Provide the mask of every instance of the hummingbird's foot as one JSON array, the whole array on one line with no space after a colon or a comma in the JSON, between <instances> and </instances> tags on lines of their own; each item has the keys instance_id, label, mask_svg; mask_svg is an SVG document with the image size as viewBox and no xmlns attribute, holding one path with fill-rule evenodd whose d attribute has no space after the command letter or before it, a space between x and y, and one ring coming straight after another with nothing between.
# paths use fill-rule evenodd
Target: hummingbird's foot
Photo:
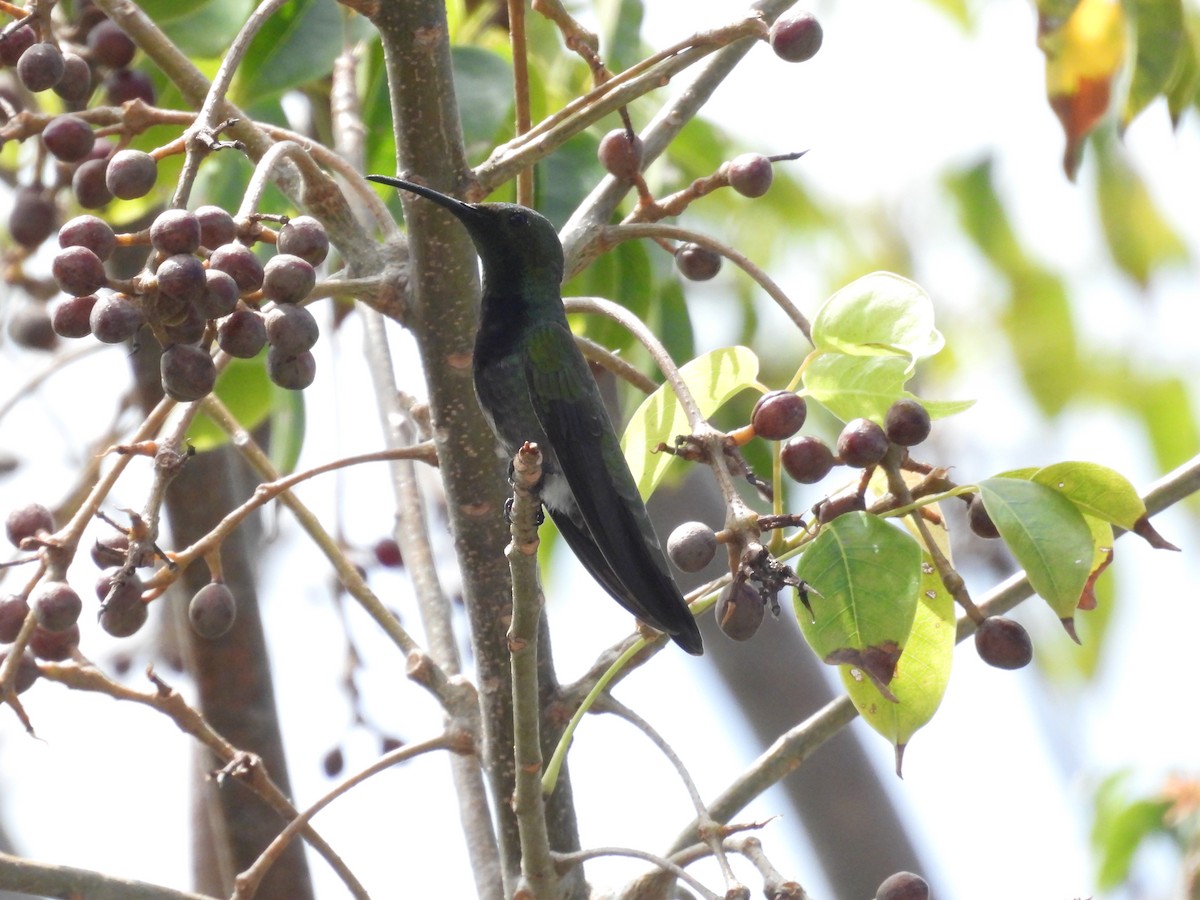
<instances>
[{"instance_id":1,"label":"hummingbird's foot","mask_svg":"<svg viewBox=\"0 0 1200 900\"><path fill-rule=\"evenodd\" d=\"M514 502L514 498L510 497L505 501L504 508L504 516L506 521L510 526L512 523L512 510ZM544 523L545 519L544 506L539 506L534 523L535 527L539 527Z\"/></svg>"}]
</instances>

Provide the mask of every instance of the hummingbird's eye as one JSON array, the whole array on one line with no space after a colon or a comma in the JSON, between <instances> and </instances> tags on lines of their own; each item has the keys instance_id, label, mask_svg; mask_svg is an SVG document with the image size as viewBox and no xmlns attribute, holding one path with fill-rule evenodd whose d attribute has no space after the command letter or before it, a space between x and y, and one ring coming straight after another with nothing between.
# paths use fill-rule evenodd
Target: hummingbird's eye
<instances>
[{"instance_id":1,"label":"hummingbird's eye","mask_svg":"<svg viewBox=\"0 0 1200 900\"><path fill-rule=\"evenodd\" d=\"M511 225L520 227L528 224L528 218L523 212L515 211L510 214L509 221Z\"/></svg>"}]
</instances>

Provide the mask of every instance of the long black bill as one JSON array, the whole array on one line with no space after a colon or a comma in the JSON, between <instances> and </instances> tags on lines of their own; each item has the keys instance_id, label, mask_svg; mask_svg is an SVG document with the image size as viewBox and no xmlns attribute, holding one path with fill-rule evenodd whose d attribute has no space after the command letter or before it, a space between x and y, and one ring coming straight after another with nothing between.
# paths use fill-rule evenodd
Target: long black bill
<instances>
[{"instance_id":1,"label":"long black bill","mask_svg":"<svg viewBox=\"0 0 1200 900\"><path fill-rule=\"evenodd\" d=\"M465 202L449 196L426 186L394 177L373 174L364 176L368 180L419 195L449 210L461 219L465 216L469 217L474 210L471 204Z\"/></svg>"}]
</instances>

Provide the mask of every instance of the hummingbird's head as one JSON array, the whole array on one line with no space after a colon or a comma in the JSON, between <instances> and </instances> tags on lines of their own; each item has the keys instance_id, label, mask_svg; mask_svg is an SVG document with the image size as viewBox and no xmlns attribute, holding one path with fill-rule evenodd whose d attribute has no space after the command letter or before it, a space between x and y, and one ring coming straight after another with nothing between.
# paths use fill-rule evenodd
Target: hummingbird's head
<instances>
[{"instance_id":1,"label":"hummingbird's head","mask_svg":"<svg viewBox=\"0 0 1200 900\"><path fill-rule=\"evenodd\" d=\"M386 176L368 175L367 179L419 195L439 205L457 217L471 236L482 262L485 280L499 281L505 278L535 277L552 278L554 286L561 282L564 264L562 247L554 227L544 216L529 208L512 203L467 203L416 183Z\"/></svg>"}]
</instances>

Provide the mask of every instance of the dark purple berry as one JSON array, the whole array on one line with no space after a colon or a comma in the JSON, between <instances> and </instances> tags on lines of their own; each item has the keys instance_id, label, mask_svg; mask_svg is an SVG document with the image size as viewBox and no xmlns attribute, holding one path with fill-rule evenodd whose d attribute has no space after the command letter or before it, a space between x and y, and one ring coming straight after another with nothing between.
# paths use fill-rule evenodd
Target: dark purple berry
<instances>
[{"instance_id":1,"label":"dark purple berry","mask_svg":"<svg viewBox=\"0 0 1200 900\"><path fill-rule=\"evenodd\" d=\"M160 361L160 372L163 389L172 398L181 402L189 402L201 399L212 391L216 377L216 368L209 352L200 347L187 344L176 344L165 350Z\"/></svg>"},{"instance_id":2,"label":"dark purple berry","mask_svg":"<svg viewBox=\"0 0 1200 900\"><path fill-rule=\"evenodd\" d=\"M54 92L69 103L78 104L84 104L91 94L92 86L91 70L86 60L73 53L67 52L63 54L64 70L61 80L52 88Z\"/></svg>"},{"instance_id":3,"label":"dark purple berry","mask_svg":"<svg viewBox=\"0 0 1200 900\"><path fill-rule=\"evenodd\" d=\"M150 227L151 244L154 248L165 255L178 254L194 254L200 245L201 235L200 223L196 215L184 209L168 209L158 215Z\"/></svg>"},{"instance_id":4,"label":"dark purple berry","mask_svg":"<svg viewBox=\"0 0 1200 900\"><path fill-rule=\"evenodd\" d=\"M927 438L931 429L931 422L929 414L923 405L914 399L902 398L891 405L886 413L884 427L888 439L895 444L906 447L919 444Z\"/></svg>"},{"instance_id":5,"label":"dark purple berry","mask_svg":"<svg viewBox=\"0 0 1200 900\"><path fill-rule=\"evenodd\" d=\"M42 133L42 140L48 152L62 162L77 162L86 158L95 144L95 136L91 127L85 120L73 115L58 115L46 125Z\"/></svg>"},{"instance_id":6,"label":"dark purple berry","mask_svg":"<svg viewBox=\"0 0 1200 900\"><path fill-rule=\"evenodd\" d=\"M5 526L6 536L13 546L19 548L22 542L27 538L35 537L39 532L53 532L55 527L53 515L47 507L37 503L30 503L14 509L7 516Z\"/></svg>"},{"instance_id":7,"label":"dark purple berry","mask_svg":"<svg viewBox=\"0 0 1200 900\"><path fill-rule=\"evenodd\" d=\"M222 582L212 582L203 587L195 594L190 602L188 612L190 621L195 632L202 637L210 639L220 638L231 629L236 615L236 603L231 591Z\"/></svg>"},{"instance_id":8,"label":"dark purple berry","mask_svg":"<svg viewBox=\"0 0 1200 900\"><path fill-rule=\"evenodd\" d=\"M76 623L82 610L82 602L79 596L65 581L44 581L36 587L30 597L29 603L35 614L39 626L47 631L60 632L67 630Z\"/></svg>"},{"instance_id":9,"label":"dark purple berry","mask_svg":"<svg viewBox=\"0 0 1200 900\"><path fill-rule=\"evenodd\" d=\"M153 83L148 75L136 69L119 69L110 73L105 82L105 90L109 106L120 106L127 102L139 99L152 106L155 101L155 91Z\"/></svg>"},{"instance_id":10,"label":"dark purple berry","mask_svg":"<svg viewBox=\"0 0 1200 900\"><path fill-rule=\"evenodd\" d=\"M888 449L888 440L882 428L876 423L864 418L858 418L846 424L839 436L837 444L838 454L842 463L857 468L865 468L875 465L882 460Z\"/></svg>"},{"instance_id":11,"label":"dark purple berry","mask_svg":"<svg viewBox=\"0 0 1200 900\"><path fill-rule=\"evenodd\" d=\"M303 300L313 288L315 284L315 272L312 265L299 257L280 253L268 260L265 266L262 288L264 296L279 303L297 303Z\"/></svg>"},{"instance_id":12,"label":"dark purple berry","mask_svg":"<svg viewBox=\"0 0 1200 900\"><path fill-rule=\"evenodd\" d=\"M772 48L778 57L788 62L802 62L811 59L821 47L823 36L821 25L811 13L800 11L794 11L777 19L769 30L768 39Z\"/></svg>"},{"instance_id":13,"label":"dark purple berry","mask_svg":"<svg viewBox=\"0 0 1200 900\"><path fill-rule=\"evenodd\" d=\"M103 262L91 249L81 246L70 246L59 250L52 261L51 266L52 275L61 290L68 294L77 297L93 294L106 284L107 279Z\"/></svg>"},{"instance_id":14,"label":"dark purple berry","mask_svg":"<svg viewBox=\"0 0 1200 900\"><path fill-rule=\"evenodd\" d=\"M210 268L225 272L233 278L241 294L247 294L261 289L263 285L264 269L257 256L245 245L235 242L229 242L214 249L209 260Z\"/></svg>"},{"instance_id":15,"label":"dark purple berry","mask_svg":"<svg viewBox=\"0 0 1200 900\"><path fill-rule=\"evenodd\" d=\"M109 159L104 180L108 188L115 197L128 200L143 197L151 190L157 178L157 163L151 155L139 150L125 149L117 152Z\"/></svg>"},{"instance_id":16,"label":"dark purple berry","mask_svg":"<svg viewBox=\"0 0 1200 900\"><path fill-rule=\"evenodd\" d=\"M175 301L189 305L199 302L207 291L207 281L204 266L198 258L187 253L177 253L164 260L159 266L155 273L158 291Z\"/></svg>"},{"instance_id":17,"label":"dark purple berry","mask_svg":"<svg viewBox=\"0 0 1200 900\"><path fill-rule=\"evenodd\" d=\"M835 461L833 453L825 442L814 436L798 436L788 441L781 449L781 461L784 469L792 479L802 484L814 484L822 480L833 468Z\"/></svg>"},{"instance_id":18,"label":"dark purple berry","mask_svg":"<svg viewBox=\"0 0 1200 900\"><path fill-rule=\"evenodd\" d=\"M400 548L397 542L391 538L382 538L375 545L373 549L376 560L380 565L391 568L398 568L403 567L403 560Z\"/></svg>"},{"instance_id":19,"label":"dark purple berry","mask_svg":"<svg viewBox=\"0 0 1200 900\"><path fill-rule=\"evenodd\" d=\"M800 430L806 419L807 409L805 399L794 392L782 390L768 392L759 399L752 412L751 423L757 436L770 440L786 440Z\"/></svg>"},{"instance_id":20,"label":"dark purple berry","mask_svg":"<svg viewBox=\"0 0 1200 900\"><path fill-rule=\"evenodd\" d=\"M118 532L112 532L97 538L91 550L91 556L94 563L101 568L119 567L124 565L130 544L128 535Z\"/></svg>"},{"instance_id":21,"label":"dark purple berry","mask_svg":"<svg viewBox=\"0 0 1200 900\"><path fill-rule=\"evenodd\" d=\"M319 265L327 256L329 245L329 240L323 225L315 218L308 216L292 217L280 230L277 239L278 253L296 256L315 266ZM228 240L233 240L232 234Z\"/></svg>"},{"instance_id":22,"label":"dark purple berry","mask_svg":"<svg viewBox=\"0 0 1200 900\"><path fill-rule=\"evenodd\" d=\"M195 209L194 214L200 226L200 241L201 245L211 250L236 239L236 226L232 216L225 209L212 205L205 205Z\"/></svg>"},{"instance_id":23,"label":"dark purple berry","mask_svg":"<svg viewBox=\"0 0 1200 900\"><path fill-rule=\"evenodd\" d=\"M332 778L337 776L343 771L344 765L344 754L341 747L335 747L325 754L322 761L322 767L326 776Z\"/></svg>"},{"instance_id":24,"label":"dark purple berry","mask_svg":"<svg viewBox=\"0 0 1200 900\"><path fill-rule=\"evenodd\" d=\"M38 190L26 187L17 190L9 218L9 233L13 240L24 247L31 249L36 248L54 232L57 224L57 215L53 202Z\"/></svg>"},{"instance_id":25,"label":"dark purple berry","mask_svg":"<svg viewBox=\"0 0 1200 900\"><path fill-rule=\"evenodd\" d=\"M1028 633L1024 627L1014 620L998 616L991 616L979 624L974 636L976 650L983 661L992 666L1003 669L1019 669L1029 664L1033 656L1032 642Z\"/></svg>"},{"instance_id":26,"label":"dark purple berry","mask_svg":"<svg viewBox=\"0 0 1200 900\"><path fill-rule=\"evenodd\" d=\"M142 581L136 574L130 573L118 580L120 569L111 569L101 574L97 580L96 591L102 605L99 620L104 631L115 637L128 637L140 630L148 618L148 605L142 601Z\"/></svg>"},{"instance_id":27,"label":"dark purple berry","mask_svg":"<svg viewBox=\"0 0 1200 900\"><path fill-rule=\"evenodd\" d=\"M721 591L715 609L715 617L718 625L727 636L734 640L742 641L750 639L757 631L763 620L765 612L765 604L759 592L745 582L735 582L728 585Z\"/></svg>"},{"instance_id":28,"label":"dark purple berry","mask_svg":"<svg viewBox=\"0 0 1200 900\"><path fill-rule=\"evenodd\" d=\"M769 159L765 156L755 153L748 153L737 156L728 164L727 175L731 187L739 193L747 197L756 198L765 194L772 184L773 178L773 168Z\"/></svg>"},{"instance_id":29,"label":"dark purple berry","mask_svg":"<svg viewBox=\"0 0 1200 900\"><path fill-rule=\"evenodd\" d=\"M310 385L315 378L316 366L312 351L304 351L296 355L290 355L282 353L272 346L267 352L267 373L271 381L281 388L292 390L302 390Z\"/></svg>"},{"instance_id":30,"label":"dark purple berry","mask_svg":"<svg viewBox=\"0 0 1200 900\"><path fill-rule=\"evenodd\" d=\"M319 336L319 327L314 316L306 308L292 304L284 304L271 309L266 316L266 339L277 352L287 355L294 355L310 349L314 346Z\"/></svg>"},{"instance_id":31,"label":"dark purple berry","mask_svg":"<svg viewBox=\"0 0 1200 900\"><path fill-rule=\"evenodd\" d=\"M243 308L236 310L221 320L217 332L217 343L223 351L234 357L250 359L257 355L267 343L267 330L262 314L254 310Z\"/></svg>"},{"instance_id":32,"label":"dark purple berry","mask_svg":"<svg viewBox=\"0 0 1200 900\"><path fill-rule=\"evenodd\" d=\"M0 643L12 643L16 638L29 612L29 606L25 597L21 595L7 595L0 599Z\"/></svg>"},{"instance_id":33,"label":"dark purple berry","mask_svg":"<svg viewBox=\"0 0 1200 900\"><path fill-rule=\"evenodd\" d=\"M133 337L143 323L143 315L140 306L126 294L114 293L99 297L93 305L89 319L90 330L97 339L105 343L120 343Z\"/></svg>"},{"instance_id":34,"label":"dark purple berry","mask_svg":"<svg viewBox=\"0 0 1200 900\"><path fill-rule=\"evenodd\" d=\"M237 307L239 292L236 282L231 276L220 270L210 268L205 271L206 283L204 294L194 302L195 307L205 319L216 319L231 314Z\"/></svg>"},{"instance_id":35,"label":"dark purple berry","mask_svg":"<svg viewBox=\"0 0 1200 900\"><path fill-rule=\"evenodd\" d=\"M990 539L996 539L1001 537L1000 533L987 511L984 505L982 498L979 494L974 494L971 498L968 508L968 523L972 532L981 538Z\"/></svg>"},{"instance_id":36,"label":"dark purple berry","mask_svg":"<svg viewBox=\"0 0 1200 900\"><path fill-rule=\"evenodd\" d=\"M673 530L668 540L667 547L668 554L673 563L682 571L692 573L704 569L714 558L717 547L716 536L712 528L703 522L685 522Z\"/></svg>"},{"instance_id":37,"label":"dark purple berry","mask_svg":"<svg viewBox=\"0 0 1200 900\"><path fill-rule=\"evenodd\" d=\"M197 344L203 339L206 329L206 320L199 312L194 305L186 305L182 316L163 326L164 336L168 344Z\"/></svg>"},{"instance_id":38,"label":"dark purple berry","mask_svg":"<svg viewBox=\"0 0 1200 900\"><path fill-rule=\"evenodd\" d=\"M109 19L104 19L95 25L87 35L87 46L96 63L107 68L118 69L128 66L136 53L136 46L131 38L121 30L117 24Z\"/></svg>"},{"instance_id":39,"label":"dark purple berry","mask_svg":"<svg viewBox=\"0 0 1200 900\"><path fill-rule=\"evenodd\" d=\"M40 673L33 655L28 652L24 652L17 666L12 684L15 693L20 694L29 689L36 681ZM0 668L4 665L9 653L8 651L0 651Z\"/></svg>"},{"instance_id":40,"label":"dark purple berry","mask_svg":"<svg viewBox=\"0 0 1200 900\"><path fill-rule=\"evenodd\" d=\"M16 345L34 350L51 350L57 345L58 337L54 329L48 312L44 304L34 302L20 304L10 314L7 326L9 336Z\"/></svg>"},{"instance_id":41,"label":"dark purple berry","mask_svg":"<svg viewBox=\"0 0 1200 900\"><path fill-rule=\"evenodd\" d=\"M64 73L65 66L62 54L56 46L48 43L35 43L27 48L21 55L16 66L17 74L23 85L30 91L35 93L50 89L60 81Z\"/></svg>"},{"instance_id":42,"label":"dark purple berry","mask_svg":"<svg viewBox=\"0 0 1200 900\"><path fill-rule=\"evenodd\" d=\"M78 625L74 624L64 630L57 632L40 627L35 628L30 639L29 648L36 658L48 661L63 661L69 659L79 644L80 634Z\"/></svg>"},{"instance_id":43,"label":"dark purple berry","mask_svg":"<svg viewBox=\"0 0 1200 900\"><path fill-rule=\"evenodd\" d=\"M70 220L59 229L58 240L60 247L85 247L90 250L102 261L109 259L116 248L116 238L112 227L102 219L91 215L80 215Z\"/></svg>"},{"instance_id":44,"label":"dark purple berry","mask_svg":"<svg viewBox=\"0 0 1200 900\"><path fill-rule=\"evenodd\" d=\"M36 42L36 33L27 23L0 36L0 65L7 67L16 66L23 53Z\"/></svg>"},{"instance_id":45,"label":"dark purple berry","mask_svg":"<svg viewBox=\"0 0 1200 900\"><path fill-rule=\"evenodd\" d=\"M107 159L92 159L79 164L72 176L72 190L80 206L86 209L99 209L111 201L113 196L106 183Z\"/></svg>"},{"instance_id":46,"label":"dark purple berry","mask_svg":"<svg viewBox=\"0 0 1200 900\"><path fill-rule=\"evenodd\" d=\"M879 885L874 900L928 900L930 893L928 884L919 876L909 872L899 872L890 876Z\"/></svg>"},{"instance_id":47,"label":"dark purple berry","mask_svg":"<svg viewBox=\"0 0 1200 900\"><path fill-rule=\"evenodd\" d=\"M634 134L631 141L628 133L623 128L608 132L601 140L598 149L598 158L603 167L614 176L625 181L632 181L640 173L643 155L643 144L640 138Z\"/></svg>"},{"instance_id":48,"label":"dark purple berry","mask_svg":"<svg viewBox=\"0 0 1200 900\"><path fill-rule=\"evenodd\" d=\"M674 255L677 268L684 277L694 281L703 281L712 279L720 270L722 263L722 258L718 253L694 243L684 243L676 250Z\"/></svg>"},{"instance_id":49,"label":"dark purple berry","mask_svg":"<svg viewBox=\"0 0 1200 900\"><path fill-rule=\"evenodd\" d=\"M56 334L65 338L83 338L91 333L90 316L97 299L95 294L77 297L65 297L53 306L51 312L51 325Z\"/></svg>"}]
</instances>

